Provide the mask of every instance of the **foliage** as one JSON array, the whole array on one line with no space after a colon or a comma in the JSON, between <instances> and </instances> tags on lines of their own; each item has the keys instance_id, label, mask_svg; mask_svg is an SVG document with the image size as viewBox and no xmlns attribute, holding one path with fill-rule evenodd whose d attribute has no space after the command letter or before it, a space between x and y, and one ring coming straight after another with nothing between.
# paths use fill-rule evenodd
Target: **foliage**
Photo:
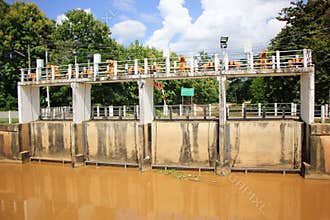
<instances>
[{"instance_id":1,"label":"foliage","mask_svg":"<svg viewBox=\"0 0 330 220\"><path fill-rule=\"evenodd\" d=\"M32 63L38 57L42 56L44 50L44 46L49 38L52 31L53 22L45 17L45 16L34 3L16 2L11 5L7 4L2 0L0 2L0 65L1 69L0 94L0 109L15 109L17 105L17 94L16 83L19 79L20 74L19 69L28 66L28 48L30 45L31 51L31 59Z\"/></svg>"},{"instance_id":2,"label":"foliage","mask_svg":"<svg viewBox=\"0 0 330 220\"><path fill-rule=\"evenodd\" d=\"M287 23L280 33L272 40L270 50L284 50L310 48L313 52L313 62L315 65L316 102L321 103L327 102L330 89L330 77L329 73L330 57L330 0L309 0L306 4L303 1L293 2L291 6L282 10L278 19ZM291 101L299 98L300 91L299 78L295 77L286 77L284 78L265 78L265 94L269 102L270 101Z\"/></svg>"}]
</instances>

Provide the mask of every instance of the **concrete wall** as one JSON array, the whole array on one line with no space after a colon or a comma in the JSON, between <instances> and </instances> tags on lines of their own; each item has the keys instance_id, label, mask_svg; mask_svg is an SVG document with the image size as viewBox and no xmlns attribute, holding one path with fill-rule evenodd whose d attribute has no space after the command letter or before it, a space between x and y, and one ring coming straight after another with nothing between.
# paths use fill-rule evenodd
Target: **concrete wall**
<instances>
[{"instance_id":1,"label":"concrete wall","mask_svg":"<svg viewBox=\"0 0 330 220\"><path fill-rule=\"evenodd\" d=\"M305 171L305 177L310 178L323 178L330 179L330 124L313 124L309 126L310 137L309 142L309 147L305 150L308 152L303 152L308 156L306 156Z\"/></svg>"},{"instance_id":2,"label":"concrete wall","mask_svg":"<svg viewBox=\"0 0 330 220\"><path fill-rule=\"evenodd\" d=\"M15 124L10 125L6 124L1 124L0 127L0 158L5 159L18 159L20 150L19 141L19 126Z\"/></svg>"},{"instance_id":3,"label":"concrete wall","mask_svg":"<svg viewBox=\"0 0 330 220\"><path fill-rule=\"evenodd\" d=\"M31 135L31 146L30 151L32 156L35 157L47 159L66 160L71 160L71 128L72 122L46 121L38 121L30 123Z\"/></svg>"},{"instance_id":4,"label":"concrete wall","mask_svg":"<svg viewBox=\"0 0 330 220\"><path fill-rule=\"evenodd\" d=\"M161 165L206 166L204 167L213 166L217 157L218 135L218 123L215 121L156 121L153 124L153 128L152 132L153 136L152 147L152 164Z\"/></svg>"},{"instance_id":5,"label":"concrete wall","mask_svg":"<svg viewBox=\"0 0 330 220\"><path fill-rule=\"evenodd\" d=\"M143 143L143 138L141 138L143 135L142 128L138 125L139 123L135 121L91 121L83 124L84 128L84 132L86 140L86 151L85 153L90 161L112 162L127 163L138 163L138 159L139 147Z\"/></svg>"},{"instance_id":6,"label":"concrete wall","mask_svg":"<svg viewBox=\"0 0 330 220\"><path fill-rule=\"evenodd\" d=\"M302 123L294 121L229 121L226 126L227 138L226 142L227 152L226 158L230 160L233 167L240 168L265 168L288 169L299 169L301 165L302 129Z\"/></svg>"}]
</instances>

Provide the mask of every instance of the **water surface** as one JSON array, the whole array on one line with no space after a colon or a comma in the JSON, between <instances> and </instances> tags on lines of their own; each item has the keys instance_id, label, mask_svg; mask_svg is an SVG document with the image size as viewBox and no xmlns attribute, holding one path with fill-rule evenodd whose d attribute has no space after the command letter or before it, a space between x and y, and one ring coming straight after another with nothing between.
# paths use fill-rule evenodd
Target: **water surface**
<instances>
[{"instance_id":1,"label":"water surface","mask_svg":"<svg viewBox=\"0 0 330 220\"><path fill-rule=\"evenodd\" d=\"M306 180L296 174L240 173L233 173L226 177L219 177L210 172L202 172L200 176L197 172L168 172L152 171L141 173L135 169L90 166L72 169L67 165L58 164L32 163L22 165L18 164L2 164L0 166L0 219L22 219L26 220L37 219L174 219L231 219L235 220L246 219L330 219L330 181L314 180Z\"/></svg>"}]
</instances>

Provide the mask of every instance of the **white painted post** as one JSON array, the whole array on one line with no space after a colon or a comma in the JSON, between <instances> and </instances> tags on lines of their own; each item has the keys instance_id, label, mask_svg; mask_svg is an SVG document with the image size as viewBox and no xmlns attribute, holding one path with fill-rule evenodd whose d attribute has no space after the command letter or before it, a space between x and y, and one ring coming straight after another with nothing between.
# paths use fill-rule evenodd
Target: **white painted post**
<instances>
[{"instance_id":1,"label":"white painted post","mask_svg":"<svg viewBox=\"0 0 330 220\"><path fill-rule=\"evenodd\" d=\"M305 73L301 74L300 79L300 84L301 84L300 88L301 104L300 113L302 120L308 124L310 124L314 122L314 116L315 96L315 85L314 72L314 68L313 70L307 73Z\"/></svg>"},{"instance_id":2,"label":"white painted post","mask_svg":"<svg viewBox=\"0 0 330 220\"><path fill-rule=\"evenodd\" d=\"M297 116L297 104L295 102L294 107L294 115Z\"/></svg>"},{"instance_id":3,"label":"white painted post","mask_svg":"<svg viewBox=\"0 0 330 220\"><path fill-rule=\"evenodd\" d=\"M79 77L79 64L75 64L75 78L78 79Z\"/></svg>"},{"instance_id":4,"label":"white painted post","mask_svg":"<svg viewBox=\"0 0 330 220\"><path fill-rule=\"evenodd\" d=\"M139 105L136 105L136 114L138 118L139 116Z\"/></svg>"},{"instance_id":5,"label":"white painted post","mask_svg":"<svg viewBox=\"0 0 330 220\"><path fill-rule=\"evenodd\" d=\"M38 82L41 78L42 72L42 68L44 65L44 61L41 59L37 59L36 61L37 65L36 74L36 79Z\"/></svg>"},{"instance_id":6,"label":"white painted post","mask_svg":"<svg viewBox=\"0 0 330 220\"><path fill-rule=\"evenodd\" d=\"M163 107L163 115L166 116L168 115L168 108L167 104L164 104Z\"/></svg>"},{"instance_id":7,"label":"white painted post","mask_svg":"<svg viewBox=\"0 0 330 220\"><path fill-rule=\"evenodd\" d=\"M80 123L83 121L90 120L92 107L91 109L91 84L81 83L71 83L72 93L72 99L73 119L73 123Z\"/></svg>"},{"instance_id":8,"label":"white painted post","mask_svg":"<svg viewBox=\"0 0 330 220\"><path fill-rule=\"evenodd\" d=\"M194 111L193 109L194 113L195 118L197 115L197 105L195 103L193 106Z\"/></svg>"},{"instance_id":9,"label":"white painted post","mask_svg":"<svg viewBox=\"0 0 330 220\"><path fill-rule=\"evenodd\" d=\"M173 66L174 64L174 73L176 73L177 66L177 62L175 60Z\"/></svg>"},{"instance_id":10,"label":"white painted post","mask_svg":"<svg viewBox=\"0 0 330 220\"><path fill-rule=\"evenodd\" d=\"M329 105L327 104L325 104L325 117L328 118L329 118Z\"/></svg>"},{"instance_id":11,"label":"white painted post","mask_svg":"<svg viewBox=\"0 0 330 220\"><path fill-rule=\"evenodd\" d=\"M260 118L261 114L261 103L258 103L258 115Z\"/></svg>"},{"instance_id":12,"label":"white painted post","mask_svg":"<svg viewBox=\"0 0 330 220\"><path fill-rule=\"evenodd\" d=\"M182 104L180 104L179 107L179 115L181 118L183 111Z\"/></svg>"},{"instance_id":13,"label":"white painted post","mask_svg":"<svg viewBox=\"0 0 330 220\"><path fill-rule=\"evenodd\" d=\"M118 74L118 62L116 61L114 61L114 76L117 76Z\"/></svg>"},{"instance_id":14,"label":"white painted post","mask_svg":"<svg viewBox=\"0 0 330 220\"><path fill-rule=\"evenodd\" d=\"M93 55L93 59L94 75L94 81L95 81L98 75L99 69L99 63L101 63L101 55L99 54L95 54Z\"/></svg>"},{"instance_id":15,"label":"white painted post","mask_svg":"<svg viewBox=\"0 0 330 220\"><path fill-rule=\"evenodd\" d=\"M276 103L274 103L274 115L277 116L278 114L278 104Z\"/></svg>"},{"instance_id":16,"label":"white painted post","mask_svg":"<svg viewBox=\"0 0 330 220\"><path fill-rule=\"evenodd\" d=\"M170 56L167 56L166 59L166 74L170 74Z\"/></svg>"},{"instance_id":17,"label":"white painted post","mask_svg":"<svg viewBox=\"0 0 330 220\"><path fill-rule=\"evenodd\" d=\"M148 74L148 60L146 57L144 60L144 74Z\"/></svg>"},{"instance_id":18,"label":"white painted post","mask_svg":"<svg viewBox=\"0 0 330 220\"><path fill-rule=\"evenodd\" d=\"M275 63L276 61L275 56L272 56L272 69L275 69Z\"/></svg>"},{"instance_id":19,"label":"white painted post","mask_svg":"<svg viewBox=\"0 0 330 220\"><path fill-rule=\"evenodd\" d=\"M100 109L98 105L97 108L97 117L100 117Z\"/></svg>"},{"instance_id":20,"label":"white painted post","mask_svg":"<svg viewBox=\"0 0 330 220\"><path fill-rule=\"evenodd\" d=\"M214 64L215 72L217 73L219 69L219 61L218 54L214 54Z\"/></svg>"},{"instance_id":21,"label":"white painted post","mask_svg":"<svg viewBox=\"0 0 330 220\"><path fill-rule=\"evenodd\" d=\"M55 66L53 65L51 65L51 69L52 79L53 82L55 79ZM48 77L48 76L47 75L47 77Z\"/></svg>"},{"instance_id":22,"label":"white painted post","mask_svg":"<svg viewBox=\"0 0 330 220\"><path fill-rule=\"evenodd\" d=\"M280 51L277 50L276 53L276 68L279 69L280 69Z\"/></svg>"},{"instance_id":23,"label":"white painted post","mask_svg":"<svg viewBox=\"0 0 330 220\"><path fill-rule=\"evenodd\" d=\"M113 117L113 106L109 106L109 117Z\"/></svg>"},{"instance_id":24,"label":"white painted post","mask_svg":"<svg viewBox=\"0 0 330 220\"><path fill-rule=\"evenodd\" d=\"M304 59L303 57L304 63L304 67L307 67L308 65L308 54L307 49L303 49L303 55Z\"/></svg>"},{"instance_id":25,"label":"white painted post","mask_svg":"<svg viewBox=\"0 0 330 220\"><path fill-rule=\"evenodd\" d=\"M324 123L325 121L325 107L323 104L321 107L321 123Z\"/></svg>"},{"instance_id":26,"label":"white painted post","mask_svg":"<svg viewBox=\"0 0 330 220\"><path fill-rule=\"evenodd\" d=\"M72 64L69 64L68 67L68 79L71 79L72 77Z\"/></svg>"},{"instance_id":27,"label":"white painted post","mask_svg":"<svg viewBox=\"0 0 330 220\"><path fill-rule=\"evenodd\" d=\"M104 107L104 116L107 117L107 107Z\"/></svg>"},{"instance_id":28,"label":"white painted post","mask_svg":"<svg viewBox=\"0 0 330 220\"><path fill-rule=\"evenodd\" d=\"M193 55L190 59L190 71L192 77L194 74L194 58Z\"/></svg>"},{"instance_id":29,"label":"white painted post","mask_svg":"<svg viewBox=\"0 0 330 220\"><path fill-rule=\"evenodd\" d=\"M224 67L227 72L229 69L229 60L227 52L224 57Z\"/></svg>"},{"instance_id":30,"label":"white painted post","mask_svg":"<svg viewBox=\"0 0 330 220\"><path fill-rule=\"evenodd\" d=\"M140 117L140 124L143 125L148 124L153 122L154 116L154 104L153 100L154 96L154 81L151 79L147 79L143 80L139 80L138 82L139 90L139 97Z\"/></svg>"},{"instance_id":31,"label":"white painted post","mask_svg":"<svg viewBox=\"0 0 330 220\"><path fill-rule=\"evenodd\" d=\"M128 68L129 70L127 62L124 66L125 72L126 75L128 72Z\"/></svg>"},{"instance_id":32,"label":"white painted post","mask_svg":"<svg viewBox=\"0 0 330 220\"><path fill-rule=\"evenodd\" d=\"M134 61L134 75L137 75L138 73L138 61L136 58Z\"/></svg>"},{"instance_id":33,"label":"white painted post","mask_svg":"<svg viewBox=\"0 0 330 220\"><path fill-rule=\"evenodd\" d=\"M11 124L12 124L12 122L11 111L8 111L8 123Z\"/></svg>"},{"instance_id":34,"label":"white painted post","mask_svg":"<svg viewBox=\"0 0 330 220\"><path fill-rule=\"evenodd\" d=\"M126 115L126 106L124 104L123 109L123 116L125 119Z\"/></svg>"},{"instance_id":35,"label":"white painted post","mask_svg":"<svg viewBox=\"0 0 330 220\"><path fill-rule=\"evenodd\" d=\"M254 67L254 60L253 53L251 50L250 55L250 67L253 71Z\"/></svg>"},{"instance_id":36,"label":"white painted post","mask_svg":"<svg viewBox=\"0 0 330 220\"><path fill-rule=\"evenodd\" d=\"M230 113L229 104L226 104L226 113L229 117Z\"/></svg>"},{"instance_id":37,"label":"white painted post","mask_svg":"<svg viewBox=\"0 0 330 220\"><path fill-rule=\"evenodd\" d=\"M24 69L22 67L21 72L21 82L24 82Z\"/></svg>"},{"instance_id":38,"label":"white painted post","mask_svg":"<svg viewBox=\"0 0 330 220\"><path fill-rule=\"evenodd\" d=\"M212 105L210 103L208 106L209 113L209 117L213 116L212 115Z\"/></svg>"},{"instance_id":39,"label":"white painted post","mask_svg":"<svg viewBox=\"0 0 330 220\"><path fill-rule=\"evenodd\" d=\"M245 103L242 103L241 113L242 117L244 117L244 113Z\"/></svg>"},{"instance_id":40,"label":"white painted post","mask_svg":"<svg viewBox=\"0 0 330 220\"><path fill-rule=\"evenodd\" d=\"M295 115L294 114L294 103L291 103L291 116Z\"/></svg>"}]
</instances>

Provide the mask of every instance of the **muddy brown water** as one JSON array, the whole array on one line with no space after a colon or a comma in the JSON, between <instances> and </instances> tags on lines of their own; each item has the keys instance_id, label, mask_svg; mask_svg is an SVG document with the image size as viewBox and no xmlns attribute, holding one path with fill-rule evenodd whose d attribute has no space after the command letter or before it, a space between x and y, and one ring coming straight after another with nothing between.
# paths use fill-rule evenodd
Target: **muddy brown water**
<instances>
[{"instance_id":1,"label":"muddy brown water","mask_svg":"<svg viewBox=\"0 0 330 220\"><path fill-rule=\"evenodd\" d=\"M330 181L320 180L306 180L297 174L243 173L233 173L226 177L219 177L210 172L201 172L200 177L198 172L188 171L182 173L178 171L173 172L153 171L141 173L135 169L90 166L72 169L68 165L44 163L12 164L1 163L0 168L0 219L45 219L49 220L54 219L197 219L231 219L235 220L246 219L330 219Z\"/></svg>"}]
</instances>

